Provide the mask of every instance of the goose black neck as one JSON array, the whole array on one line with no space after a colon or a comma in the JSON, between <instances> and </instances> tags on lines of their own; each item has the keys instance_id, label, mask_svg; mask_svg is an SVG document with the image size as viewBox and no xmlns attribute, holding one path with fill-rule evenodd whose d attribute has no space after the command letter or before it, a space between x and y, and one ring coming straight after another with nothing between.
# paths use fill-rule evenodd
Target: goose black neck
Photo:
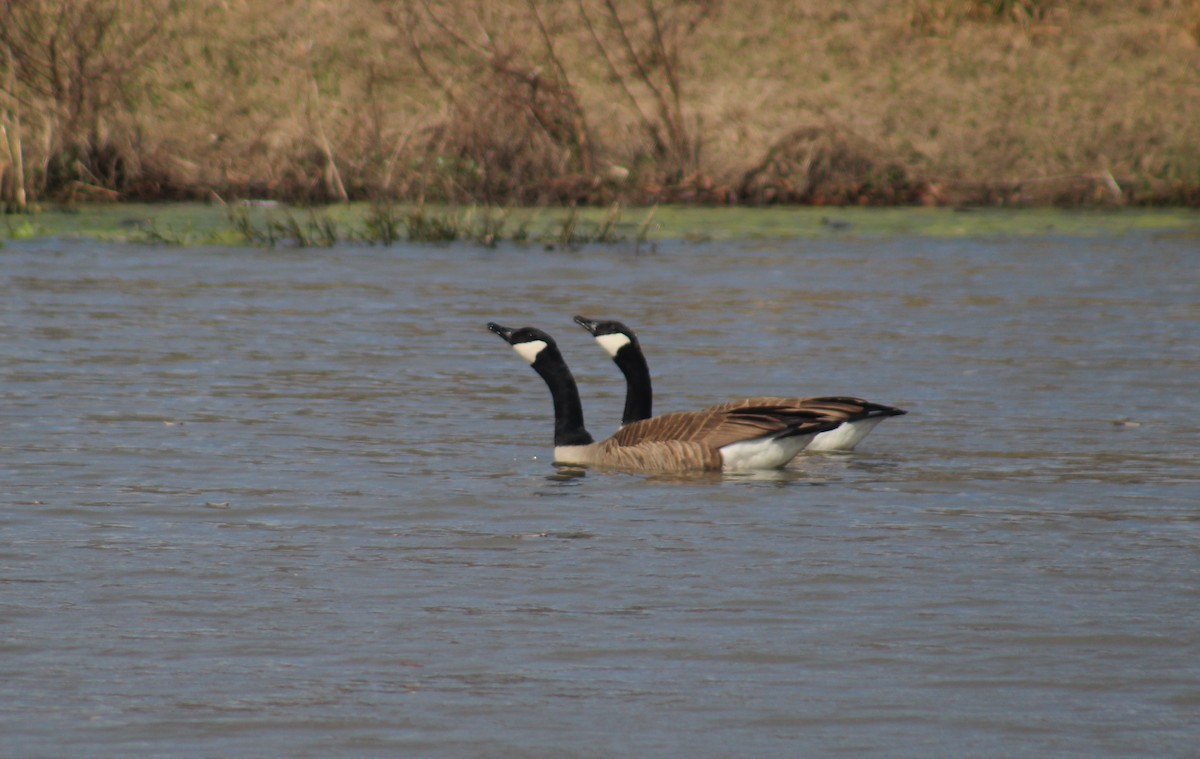
<instances>
[{"instance_id":1,"label":"goose black neck","mask_svg":"<svg viewBox=\"0 0 1200 759\"><path fill-rule=\"evenodd\" d=\"M549 345L540 352L532 365L535 371L543 378L550 390L554 404L555 422L554 446L586 445L595 441L585 428L581 401L576 383L565 361L555 345Z\"/></svg>"},{"instance_id":2,"label":"goose black neck","mask_svg":"<svg viewBox=\"0 0 1200 759\"><path fill-rule=\"evenodd\" d=\"M651 377L647 362L639 344L635 341L622 346L617 352L613 359L626 378L627 388L622 424L627 424L652 417L652 401L653 395Z\"/></svg>"}]
</instances>

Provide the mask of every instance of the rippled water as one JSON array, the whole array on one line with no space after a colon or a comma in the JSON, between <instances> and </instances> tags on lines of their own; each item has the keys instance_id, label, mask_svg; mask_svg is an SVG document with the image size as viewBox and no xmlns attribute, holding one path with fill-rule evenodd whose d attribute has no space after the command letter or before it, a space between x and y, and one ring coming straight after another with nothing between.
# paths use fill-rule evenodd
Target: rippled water
<instances>
[{"instance_id":1,"label":"rippled water","mask_svg":"<svg viewBox=\"0 0 1200 759\"><path fill-rule=\"evenodd\" d=\"M1200 737L1200 279L1194 239L1144 235L1108 239L934 240L920 238L663 245L655 252L405 247L286 251L158 248L60 240L9 242L0 252L0 725L5 756L342 757L884 756L1194 756ZM551 405L543 383L483 323L534 324L554 333L580 379L591 431L604 437L619 419L624 384L608 359L570 318L622 318L638 328L656 378L658 411L684 409L748 394L855 394L912 411L883 425L852 455L807 456L775 476L669 478L555 471L550 462Z\"/></svg>"}]
</instances>

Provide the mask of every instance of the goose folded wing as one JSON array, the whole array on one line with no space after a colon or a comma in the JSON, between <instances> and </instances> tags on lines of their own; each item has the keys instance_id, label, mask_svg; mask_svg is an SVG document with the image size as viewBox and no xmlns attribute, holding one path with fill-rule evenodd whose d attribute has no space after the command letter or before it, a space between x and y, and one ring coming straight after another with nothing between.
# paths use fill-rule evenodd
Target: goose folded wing
<instances>
[{"instance_id":1,"label":"goose folded wing","mask_svg":"<svg viewBox=\"0 0 1200 759\"><path fill-rule=\"evenodd\" d=\"M836 427L843 420L823 413L779 405L749 404L731 407L727 404L695 412L683 412L667 414L625 425L610 439L619 447L666 441L697 443L715 450L732 443L766 436L816 433Z\"/></svg>"},{"instance_id":2,"label":"goose folded wing","mask_svg":"<svg viewBox=\"0 0 1200 759\"><path fill-rule=\"evenodd\" d=\"M831 415L843 415L847 420L878 416L896 416L908 413L900 409L864 400L860 398L847 396L826 396L824 397L759 397L728 402L712 408L730 410L744 408L750 403L761 405L772 405L789 408L806 409Z\"/></svg>"}]
</instances>

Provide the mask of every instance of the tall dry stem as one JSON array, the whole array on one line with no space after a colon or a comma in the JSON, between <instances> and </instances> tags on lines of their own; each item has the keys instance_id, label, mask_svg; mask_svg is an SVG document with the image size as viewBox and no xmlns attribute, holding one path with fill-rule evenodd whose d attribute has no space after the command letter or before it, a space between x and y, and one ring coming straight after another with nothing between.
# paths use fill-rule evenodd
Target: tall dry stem
<instances>
[{"instance_id":1,"label":"tall dry stem","mask_svg":"<svg viewBox=\"0 0 1200 759\"><path fill-rule=\"evenodd\" d=\"M326 191L344 203L349 202L349 196L344 185L336 162L331 144L323 124L320 91L315 77L310 70L309 79L309 89L308 110L309 122L316 133L317 141L325 161L325 177Z\"/></svg>"},{"instance_id":2,"label":"tall dry stem","mask_svg":"<svg viewBox=\"0 0 1200 759\"><path fill-rule=\"evenodd\" d=\"M656 159L666 164L667 172L677 180L694 174L699 168L699 142L690 129L684 107L683 85L678 69L678 42L671 33L655 0L643 0L641 25L646 28L639 36L636 20L622 14L613 0L602 0L601 4L607 23L603 28L593 19L584 0L576 0L576 6L592 41L623 96L633 107L643 131L651 142ZM646 91L653 105L653 115L644 108L634 89L639 87ZM688 31L694 31L698 19L688 26Z\"/></svg>"},{"instance_id":3,"label":"tall dry stem","mask_svg":"<svg viewBox=\"0 0 1200 759\"><path fill-rule=\"evenodd\" d=\"M28 199L26 187L24 157L21 129L21 101L13 95L16 91L15 74L11 50L4 45L4 70L6 74L4 87L0 92L0 143L0 195L5 211L23 212L28 210Z\"/></svg>"},{"instance_id":4,"label":"tall dry stem","mask_svg":"<svg viewBox=\"0 0 1200 759\"><path fill-rule=\"evenodd\" d=\"M558 81L563 84L563 97L566 102L566 111L571 118L569 138L579 159L581 172L586 175L593 174L593 163L592 146L586 116L576 94L576 90L567 71L555 49L554 43L534 0L527 0L528 11L535 22L547 56L556 71ZM548 132L553 128L547 119L547 115L534 108L534 115Z\"/></svg>"}]
</instances>

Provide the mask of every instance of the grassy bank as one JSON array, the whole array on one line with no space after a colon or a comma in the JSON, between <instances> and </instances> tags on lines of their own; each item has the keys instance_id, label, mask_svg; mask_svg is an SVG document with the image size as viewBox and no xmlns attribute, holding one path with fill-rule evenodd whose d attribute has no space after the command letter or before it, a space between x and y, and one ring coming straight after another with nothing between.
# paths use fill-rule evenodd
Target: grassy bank
<instances>
[{"instance_id":1,"label":"grassy bank","mask_svg":"<svg viewBox=\"0 0 1200 759\"><path fill-rule=\"evenodd\" d=\"M82 0L7 0L0 8L0 196L8 209L49 201L273 198L309 202L364 199L479 204L769 204L1200 205L1200 0L789 0L600 0L467 2L323 0Z\"/></svg>"},{"instance_id":2,"label":"grassy bank","mask_svg":"<svg viewBox=\"0 0 1200 759\"><path fill-rule=\"evenodd\" d=\"M407 242L484 246L517 245L573 251L597 242L650 252L661 241L679 240L716 243L840 238L862 239L898 237L996 239L1058 237L1113 237L1127 234L1179 236L1200 239L1200 216L1187 208L1096 210L986 208L966 212L950 208L806 207L737 208L692 206L508 209L449 206L385 206L354 202L313 209L259 203L229 207L198 203L81 204L68 210L47 210L39 214L0 216L0 241L55 237L162 245L209 245L293 248L347 244L367 246Z\"/></svg>"}]
</instances>

